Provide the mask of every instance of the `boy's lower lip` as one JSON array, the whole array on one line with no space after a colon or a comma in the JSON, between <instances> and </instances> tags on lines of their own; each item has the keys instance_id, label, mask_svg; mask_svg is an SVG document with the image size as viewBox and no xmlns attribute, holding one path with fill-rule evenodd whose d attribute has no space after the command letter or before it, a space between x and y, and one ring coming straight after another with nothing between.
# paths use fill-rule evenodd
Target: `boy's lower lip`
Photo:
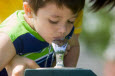
<instances>
[{"instance_id":1,"label":"boy's lower lip","mask_svg":"<svg viewBox=\"0 0 115 76\"><path fill-rule=\"evenodd\" d=\"M57 40L61 40L65 38L63 37L55 37L52 39Z\"/></svg>"}]
</instances>

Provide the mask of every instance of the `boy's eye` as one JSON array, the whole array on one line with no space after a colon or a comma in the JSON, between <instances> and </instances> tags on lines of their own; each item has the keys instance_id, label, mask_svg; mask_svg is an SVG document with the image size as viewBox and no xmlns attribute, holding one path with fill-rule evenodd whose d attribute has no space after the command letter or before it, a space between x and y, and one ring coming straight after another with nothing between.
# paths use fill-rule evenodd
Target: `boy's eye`
<instances>
[{"instance_id":1,"label":"boy's eye","mask_svg":"<svg viewBox=\"0 0 115 76\"><path fill-rule=\"evenodd\" d=\"M49 22L53 24L57 24L59 22L57 21L53 21L49 19Z\"/></svg>"},{"instance_id":2,"label":"boy's eye","mask_svg":"<svg viewBox=\"0 0 115 76\"><path fill-rule=\"evenodd\" d=\"M68 23L73 24L74 24L74 21L68 21Z\"/></svg>"}]
</instances>

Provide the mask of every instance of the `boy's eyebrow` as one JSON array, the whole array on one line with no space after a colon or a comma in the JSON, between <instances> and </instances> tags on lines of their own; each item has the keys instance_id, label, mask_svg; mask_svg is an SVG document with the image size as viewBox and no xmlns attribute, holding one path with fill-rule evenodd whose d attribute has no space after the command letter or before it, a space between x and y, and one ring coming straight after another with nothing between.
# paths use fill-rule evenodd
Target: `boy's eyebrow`
<instances>
[{"instance_id":1,"label":"boy's eyebrow","mask_svg":"<svg viewBox=\"0 0 115 76\"><path fill-rule=\"evenodd\" d=\"M51 15L52 17L57 18L63 18L61 16L55 15ZM77 18L78 15L73 15L75 16L71 17L72 18Z\"/></svg>"},{"instance_id":2,"label":"boy's eyebrow","mask_svg":"<svg viewBox=\"0 0 115 76\"><path fill-rule=\"evenodd\" d=\"M55 15L51 15L52 17L57 18L61 18L61 16Z\"/></svg>"},{"instance_id":3,"label":"boy's eyebrow","mask_svg":"<svg viewBox=\"0 0 115 76\"><path fill-rule=\"evenodd\" d=\"M71 18L77 18L78 15L76 15Z\"/></svg>"},{"instance_id":4,"label":"boy's eyebrow","mask_svg":"<svg viewBox=\"0 0 115 76\"><path fill-rule=\"evenodd\" d=\"M72 19L76 19L77 17L77 15L74 16L69 19L71 20Z\"/></svg>"}]
</instances>

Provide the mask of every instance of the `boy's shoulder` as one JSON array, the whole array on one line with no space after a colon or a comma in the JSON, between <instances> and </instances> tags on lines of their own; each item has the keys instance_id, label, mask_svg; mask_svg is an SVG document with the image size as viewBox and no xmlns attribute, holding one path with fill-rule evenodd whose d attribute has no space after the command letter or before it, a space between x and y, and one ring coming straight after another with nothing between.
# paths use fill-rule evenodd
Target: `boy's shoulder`
<instances>
[{"instance_id":1,"label":"boy's shoulder","mask_svg":"<svg viewBox=\"0 0 115 76\"><path fill-rule=\"evenodd\" d=\"M23 20L20 18L22 18L21 15L22 17L24 12L21 10L20 10L15 12L11 15L5 20L0 24L0 31L3 32L7 33L9 36L9 37L13 36L13 37L17 36L18 33L18 35L22 34L24 32L28 32L23 29L25 29L23 24ZM23 32L23 30L24 30L24 31ZM21 30L21 33L20 32ZM20 33L21 34L19 34L19 33Z\"/></svg>"},{"instance_id":2,"label":"boy's shoulder","mask_svg":"<svg viewBox=\"0 0 115 76\"><path fill-rule=\"evenodd\" d=\"M18 17L18 13L17 15L18 11L15 12L3 21L0 25L0 29L8 29L3 31L8 31L12 28L16 26L18 26L16 25L20 23Z\"/></svg>"}]
</instances>

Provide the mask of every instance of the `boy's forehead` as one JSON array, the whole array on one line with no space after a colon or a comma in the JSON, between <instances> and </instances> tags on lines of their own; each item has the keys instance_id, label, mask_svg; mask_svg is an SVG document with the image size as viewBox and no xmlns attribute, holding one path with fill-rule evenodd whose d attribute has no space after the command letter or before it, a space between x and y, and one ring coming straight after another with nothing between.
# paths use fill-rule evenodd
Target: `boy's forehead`
<instances>
[{"instance_id":1,"label":"boy's forehead","mask_svg":"<svg viewBox=\"0 0 115 76\"><path fill-rule=\"evenodd\" d=\"M72 16L70 17L74 17L72 18L77 17L77 12L76 14L72 14L74 13L67 7L63 5L61 8L59 7L54 3L48 3L46 6L38 10L38 13L41 9L43 12L43 13L47 13L46 14L56 18L60 17L60 15L67 15L67 14Z\"/></svg>"},{"instance_id":2,"label":"boy's forehead","mask_svg":"<svg viewBox=\"0 0 115 76\"><path fill-rule=\"evenodd\" d=\"M60 6L61 7L58 6L54 3L48 3L43 7L40 9L46 9L47 11L51 10L49 11L55 11L58 10L56 11L60 10L64 11L65 9L72 12L69 8L64 5Z\"/></svg>"}]
</instances>

